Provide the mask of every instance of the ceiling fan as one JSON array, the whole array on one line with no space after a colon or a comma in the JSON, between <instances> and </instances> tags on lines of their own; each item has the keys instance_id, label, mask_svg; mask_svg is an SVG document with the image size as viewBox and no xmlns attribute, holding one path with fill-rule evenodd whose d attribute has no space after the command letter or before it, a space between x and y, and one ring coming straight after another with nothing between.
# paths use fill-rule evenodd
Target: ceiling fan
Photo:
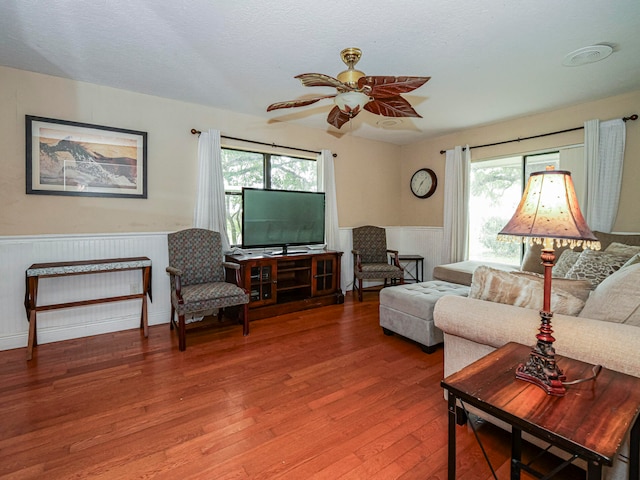
<instances>
[{"instance_id":1,"label":"ceiling fan","mask_svg":"<svg viewBox=\"0 0 640 480\"><path fill-rule=\"evenodd\" d=\"M345 48L340 54L343 62L347 65L348 69L338 74L336 78L321 73L306 73L295 76L307 87L315 86L332 87L337 89L336 93L297 100L278 102L268 106L267 111L285 108L306 106L327 98L334 98L335 105L327 117L327 122L338 129L356 115L363 109L375 114L390 117L417 117L422 118L400 94L410 92L418 88L428 81L432 77L394 76L368 76L354 67L363 55L359 48Z\"/></svg>"}]
</instances>

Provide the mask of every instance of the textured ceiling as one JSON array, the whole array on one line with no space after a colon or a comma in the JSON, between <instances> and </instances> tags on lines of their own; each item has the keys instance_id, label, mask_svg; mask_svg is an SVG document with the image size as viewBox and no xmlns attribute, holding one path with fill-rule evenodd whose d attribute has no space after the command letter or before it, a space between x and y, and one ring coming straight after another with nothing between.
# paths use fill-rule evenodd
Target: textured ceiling
<instances>
[{"instance_id":1,"label":"textured ceiling","mask_svg":"<svg viewBox=\"0 0 640 480\"><path fill-rule=\"evenodd\" d=\"M308 1L304 0L100 0L4 0L0 2L0 65L201 104L262 117L272 122L289 122L322 129L334 135L349 134L400 144L404 144L466 128L531 114L640 89L640 0L456 0L399 0L394 2L377 0ZM365 111L339 131L325 123L331 100L300 108L265 112L269 104L333 91L324 87L304 87L293 76L314 71L334 76L345 68L338 54L345 47L360 47L364 52L358 68L369 75L431 76L429 83L406 95L422 119L403 119L401 124L383 129L376 123L386 119ZM565 54L582 47L601 43L613 46L614 54L597 63L576 67L561 66Z\"/></svg>"}]
</instances>

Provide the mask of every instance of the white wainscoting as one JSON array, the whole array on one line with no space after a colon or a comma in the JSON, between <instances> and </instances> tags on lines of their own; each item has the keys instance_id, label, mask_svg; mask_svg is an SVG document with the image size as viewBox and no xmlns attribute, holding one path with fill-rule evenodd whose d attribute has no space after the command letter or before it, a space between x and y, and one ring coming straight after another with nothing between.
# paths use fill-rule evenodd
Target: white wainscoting
<instances>
[{"instance_id":1,"label":"white wainscoting","mask_svg":"<svg viewBox=\"0 0 640 480\"><path fill-rule=\"evenodd\" d=\"M164 269L168 265L167 233L145 233L141 234L28 236L12 237L0 237L0 263L2 270L0 281L0 350L23 347L27 345L28 324L24 305L25 289L25 270L32 264L64 261L145 256L152 260L152 285L153 301L148 303L148 324L168 323L170 314L169 293L169 282ZM38 313L38 343L44 343L140 327L141 300L133 300L47 311ZM37 303L42 305L128 294L135 290L137 294L143 289L140 270L40 279Z\"/></svg>"},{"instance_id":2,"label":"white wainscoting","mask_svg":"<svg viewBox=\"0 0 640 480\"><path fill-rule=\"evenodd\" d=\"M443 229L439 227L402 227L394 226L392 227L385 227L387 236L387 248L398 250L400 254L416 254L424 257L424 281L432 280L432 272L434 267L442 263L442 251ZM352 290L353 276L352 233L352 228L339 229L342 248L344 249L343 262L342 284L343 290ZM365 286L370 286L380 282L365 282Z\"/></svg>"},{"instance_id":3,"label":"white wainscoting","mask_svg":"<svg viewBox=\"0 0 640 480\"><path fill-rule=\"evenodd\" d=\"M25 347L27 343L28 327L24 305L25 287L25 271L31 264L52 262L145 256L152 260L152 285L153 301L148 304L149 325L168 323L170 314L169 281L164 269L168 265L167 232L147 233L87 235L47 235L0 237L0 264L2 268L0 279L0 350ZM131 300L48 311L38 313L38 343L46 343L128 329L139 328L141 300ZM141 291L141 271L127 271L40 279L37 305L42 305L128 294ZM424 280L430 280L433 267L441 262L442 229L427 227L386 227L388 246L406 254L421 254L424 258ZM353 277L352 242L351 228L342 228L339 234L344 253L342 264L342 287L344 291L351 290Z\"/></svg>"}]
</instances>

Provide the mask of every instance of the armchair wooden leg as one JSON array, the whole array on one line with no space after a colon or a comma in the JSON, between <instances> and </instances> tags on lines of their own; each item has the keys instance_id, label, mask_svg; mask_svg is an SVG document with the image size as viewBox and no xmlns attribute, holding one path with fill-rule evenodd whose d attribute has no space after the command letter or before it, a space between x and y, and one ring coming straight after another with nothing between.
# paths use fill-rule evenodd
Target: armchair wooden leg
<instances>
[{"instance_id":1,"label":"armchair wooden leg","mask_svg":"<svg viewBox=\"0 0 640 480\"><path fill-rule=\"evenodd\" d=\"M174 328L175 309L175 308L172 303L171 308L170 326L170 330L173 330Z\"/></svg>"},{"instance_id":2,"label":"armchair wooden leg","mask_svg":"<svg viewBox=\"0 0 640 480\"><path fill-rule=\"evenodd\" d=\"M353 284L352 282L353 288L353 295L355 296L357 292L357 279L355 273L356 266L354 264Z\"/></svg>"},{"instance_id":3,"label":"armchair wooden leg","mask_svg":"<svg viewBox=\"0 0 640 480\"><path fill-rule=\"evenodd\" d=\"M364 280L360 279L358 281L358 297L360 302L364 301L363 300L363 281Z\"/></svg>"},{"instance_id":4,"label":"armchair wooden leg","mask_svg":"<svg viewBox=\"0 0 640 480\"><path fill-rule=\"evenodd\" d=\"M245 336L249 335L249 322L248 307L248 303L245 303L243 307L242 316L243 314L243 336Z\"/></svg>"},{"instance_id":5,"label":"armchair wooden leg","mask_svg":"<svg viewBox=\"0 0 640 480\"><path fill-rule=\"evenodd\" d=\"M185 351L186 349L186 331L185 318L184 314L180 314L179 317L178 333L179 339L179 350L181 351Z\"/></svg>"}]
</instances>

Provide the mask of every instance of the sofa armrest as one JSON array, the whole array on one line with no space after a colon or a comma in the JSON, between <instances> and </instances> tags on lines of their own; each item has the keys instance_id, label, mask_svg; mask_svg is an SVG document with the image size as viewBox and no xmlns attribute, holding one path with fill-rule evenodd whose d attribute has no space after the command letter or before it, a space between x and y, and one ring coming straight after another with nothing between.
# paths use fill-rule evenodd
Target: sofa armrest
<instances>
[{"instance_id":1,"label":"sofa armrest","mask_svg":"<svg viewBox=\"0 0 640 480\"><path fill-rule=\"evenodd\" d=\"M538 311L514 306L455 296L444 296L436 303L434 311L434 324L446 334L457 336L479 344L497 348L511 341L533 346L536 341L535 336L540 325L540 316ZM556 340L554 345L557 355L566 356L635 376L640 376L640 328L628 325L557 314L552 319L552 326Z\"/></svg>"}]
</instances>

